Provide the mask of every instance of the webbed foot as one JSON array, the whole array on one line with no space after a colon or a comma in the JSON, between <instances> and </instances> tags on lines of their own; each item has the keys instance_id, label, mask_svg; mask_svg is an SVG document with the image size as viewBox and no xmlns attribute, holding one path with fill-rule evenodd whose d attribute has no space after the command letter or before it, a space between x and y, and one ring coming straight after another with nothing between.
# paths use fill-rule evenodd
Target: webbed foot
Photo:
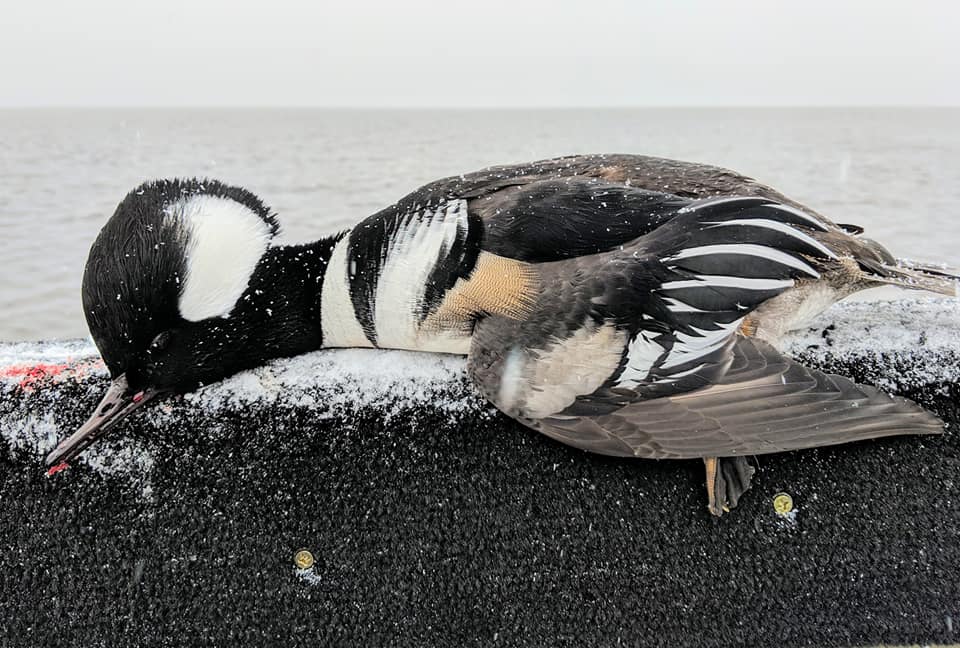
<instances>
[{"instance_id":1,"label":"webbed foot","mask_svg":"<svg viewBox=\"0 0 960 648\"><path fill-rule=\"evenodd\" d=\"M749 464L746 457L738 456L736 457L710 457L704 458L706 470L706 481L708 500L708 509L713 515L718 517L736 507L740 498L750 487L755 468Z\"/></svg>"}]
</instances>

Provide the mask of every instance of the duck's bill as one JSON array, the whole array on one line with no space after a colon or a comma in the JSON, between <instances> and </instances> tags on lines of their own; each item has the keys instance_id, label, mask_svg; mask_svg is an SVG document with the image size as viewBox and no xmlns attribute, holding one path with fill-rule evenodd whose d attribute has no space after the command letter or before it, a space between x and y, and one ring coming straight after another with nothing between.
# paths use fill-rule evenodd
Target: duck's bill
<instances>
[{"instance_id":1,"label":"duck's bill","mask_svg":"<svg viewBox=\"0 0 960 648\"><path fill-rule=\"evenodd\" d=\"M45 459L46 467L52 467L67 463L75 458L96 441L104 436L129 414L153 399L162 392L150 388L136 392L130 390L126 375L122 374L113 380L107 392L89 419L75 432L59 444Z\"/></svg>"}]
</instances>

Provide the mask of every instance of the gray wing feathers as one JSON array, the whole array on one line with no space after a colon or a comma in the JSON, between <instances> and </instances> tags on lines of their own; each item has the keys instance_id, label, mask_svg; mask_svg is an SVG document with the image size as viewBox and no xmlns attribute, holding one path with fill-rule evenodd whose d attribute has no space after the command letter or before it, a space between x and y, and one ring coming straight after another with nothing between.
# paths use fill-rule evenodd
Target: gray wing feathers
<instances>
[{"instance_id":1,"label":"gray wing feathers","mask_svg":"<svg viewBox=\"0 0 960 648\"><path fill-rule=\"evenodd\" d=\"M901 434L929 434L943 432L942 422L907 399L888 395L874 388L854 383L849 379L807 368L786 358L764 342L740 337L733 349L734 361L727 373L716 385L679 395L631 402L608 414L589 418L559 415L534 422L540 431L571 445L606 454L664 458L688 458L771 453Z\"/></svg>"}]
</instances>

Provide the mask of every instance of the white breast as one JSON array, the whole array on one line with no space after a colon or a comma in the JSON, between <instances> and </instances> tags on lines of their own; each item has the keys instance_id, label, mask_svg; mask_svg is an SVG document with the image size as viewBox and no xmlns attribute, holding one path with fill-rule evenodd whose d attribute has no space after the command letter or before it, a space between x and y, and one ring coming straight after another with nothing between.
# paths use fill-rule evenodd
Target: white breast
<instances>
[{"instance_id":1,"label":"white breast","mask_svg":"<svg viewBox=\"0 0 960 648\"><path fill-rule=\"evenodd\" d=\"M323 344L327 347L373 347L367 338L357 318L351 297L350 286L351 271L348 266L349 234L345 234L334 248L324 278L321 294L321 322L323 334Z\"/></svg>"},{"instance_id":2,"label":"white breast","mask_svg":"<svg viewBox=\"0 0 960 648\"><path fill-rule=\"evenodd\" d=\"M404 220L388 242L376 290L374 314L378 346L392 348L458 353L466 353L470 338L454 332L439 331L426 333L420 331L420 312L428 280L438 263L447 257L459 234L464 237L468 226L466 201L459 200L442 204L433 210L419 212Z\"/></svg>"}]
</instances>

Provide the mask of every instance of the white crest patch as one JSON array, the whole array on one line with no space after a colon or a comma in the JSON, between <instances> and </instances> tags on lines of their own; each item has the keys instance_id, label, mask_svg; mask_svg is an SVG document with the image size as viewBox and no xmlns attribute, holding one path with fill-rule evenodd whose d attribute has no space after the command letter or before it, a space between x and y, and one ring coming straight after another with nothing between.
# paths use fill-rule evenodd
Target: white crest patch
<instances>
[{"instance_id":1,"label":"white crest patch","mask_svg":"<svg viewBox=\"0 0 960 648\"><path fill-rule=\"evenodd\" d=\"M212 317L228 317L245 290L258 263L269 245L271 234L269 225L250 208L229 198L207 195L195 195L172 203L165 208L166 224L181 230L185 235L186 275L182 284L179 302L180 313L187 320L198 321Z\"/></svg>"}]
</instances>

